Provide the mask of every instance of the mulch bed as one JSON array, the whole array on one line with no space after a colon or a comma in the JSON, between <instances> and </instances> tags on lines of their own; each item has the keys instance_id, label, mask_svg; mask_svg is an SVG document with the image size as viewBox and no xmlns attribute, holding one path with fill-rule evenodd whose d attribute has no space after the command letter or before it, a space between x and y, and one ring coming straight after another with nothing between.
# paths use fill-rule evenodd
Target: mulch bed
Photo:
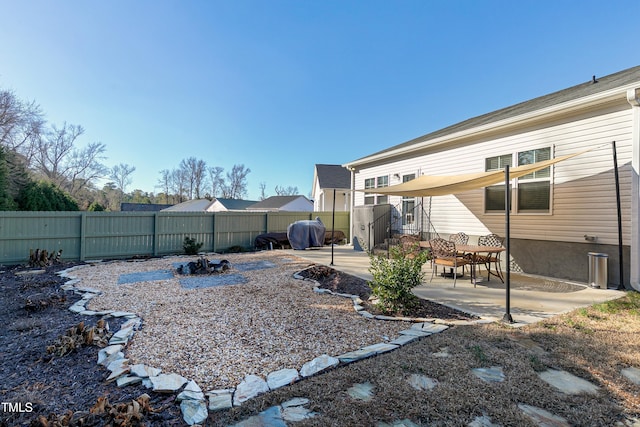
<instances>
[{"instance_id":1,"label":"mulch bed","mask_svg":"<svg viewBox=\"0 0 640 427\"><path fill-rule=\"evenodd\" d=\"M68 263L42 268L43 274L21 274L28 270L23 267L11 267L0 270L0 378L0 401L4 403L0 410L0 426L99 426L106 425L129 426L147 425L168 426L184 425L174 395L164 395L152 392L141 386L118 387L113 383L104 382L110 371L96 364L99 347L92 345L82 345L61 356L66 351L48 352L46 347L55 346L59 338L83 322L85 327L94 327L98 319L93 316L84 316L70 312L67 308L81 297L70 292L61 290L60 285L67 281L54 273L74 265ZM117 331L122 321L114 318L108 320L111 331ZM145 393L149 394L149 400L137 405L131 403ZM128 407L139 407L139 411L126 414Z\"/></svg>"},{"instance_id":2,"label":"mulch bed","mask_svg":"<svg viewBox=\"0 0 640 427\"><path fill-rule=\"evenodd\" d=\"M382 313L375 305L371 304L368 300L372 293L371 288L366 280L355 276L344 273L327 266L320 265L316 265L302 271L299 275L318 281L320 288L331 290L331 292L357 295L364 301L363 305L366 310L373 314L381 314L394 315L406 317L449 320L469 320L478 319L478 317L447 306L423 299L419 299L416 307L402 313Z\"/></svg>"}]
</instances>

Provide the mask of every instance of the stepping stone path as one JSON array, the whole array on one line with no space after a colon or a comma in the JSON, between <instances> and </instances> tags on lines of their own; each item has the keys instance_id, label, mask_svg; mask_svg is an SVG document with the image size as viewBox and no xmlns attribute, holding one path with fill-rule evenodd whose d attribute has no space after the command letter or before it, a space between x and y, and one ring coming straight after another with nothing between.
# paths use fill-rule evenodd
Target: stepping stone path
<instances>
[{"instance_id":1,"label":"stepping stone path","mask_svg":"<svg viewBox=\"0 0 640 427\"><path fill-rule=\"evenodd\" d=\"M373 393L373 385L369 382L360 384L356 384L351 387L347 390L347 394L354 399L363 401L367 402L372 400L374 396Z\"/></svg>"},{"instance_id":2,"label":"stepping stone path","mask_svg":"<svg viewBox=\"0 0 640 427\"><path fill-rule=\"evenodd\" d=\"M97 363L111 371L106 381L114 381L121 387L142 382L144 386L160 393L179 393L175 400L179 401L184 421L189 425L197 425L205 422L210 412L229 409L263 393L282 387L340 365L351 363L376 355L395 350L412 341L444 331L450 327L433 319L415 319L373 315L364 310L361 299L356 295L338 294L315 286L314 291L318 293L327 293L352 299L355 311L366 318L385 321L409 321L414 323L409 329L404 330L394 339L335 356L323 354L305 363L299 371L295 369L282 369L268 374L266 379L253 375L247 375L243 381L234 388L204 391L193 381L173 373L165 374L160 369L140 364L130 365L122 350L140 327L142 320L134 313L111 310L97 311L86 310L86 304L101 292L97 290L79 286L80 280L72 276L72 272L84 266L77 266L57 273L62 277L69 279L61 288L82 295L82 299L70 306L69 310L80 314L128 319L111 338L109 345L98 352ZM308 409L309 400L301 397L293 399L267 409L231 427L286 427L288 422L300 421L318 415ZM564 394L597 393L598 386L564 371L549 370L539 373L540 378ZM562 427L571 425L568 421L543 409L519 403L518 408L535 424L541 427ZM506 379L502 367L495 366L488 368L475 368L470 371L484 382L501 382ZM353 399L367 401L375 399L375 386L368 382L353 385L346 391ZM431 392L438 387L438 381L419 374L413 374L406 378L411 387L424 392ZM621 374L634 384L640 384L640 369L631 367L622 369ZM480 416L469 422L468 427L497 427L488 416ZM418 427L412 420L404 419L390 423L379 422L376 427ZM527 338L516 338L520 344L536 352L544 351ZM432 353L433 357L450 357L449 348L441 348L438 352ZM155 280L167 273L163 271L141 276L147 280ZM271 265L246 265L246 270L271 267ZM485 323L481 320L474 322L455 322L459 324ZM124 278L122 283L134 280L133 276ZM313 281L294 274L300 280Z\"/></svg>"},{"instance_id":3,"label":"stepping stone path","mask_svg":"<svg viewBox=\"0 0 640 427\"><path fill-rule=\"evenodd\" d=\"M593 384L587 381L565 371L552 370L549 370L539 373L539 377L544 381L551 385L563 393L571 395L584 393L589 394L595 394L598 392L599 388Z\"/></svg>"}]
</instances>

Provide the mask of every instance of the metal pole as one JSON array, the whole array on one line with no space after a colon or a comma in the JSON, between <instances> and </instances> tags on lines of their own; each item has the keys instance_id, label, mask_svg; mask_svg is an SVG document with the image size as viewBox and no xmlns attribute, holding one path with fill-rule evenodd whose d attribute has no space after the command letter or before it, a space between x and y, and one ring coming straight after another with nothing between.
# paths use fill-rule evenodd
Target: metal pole
<instances>
[{"instance_id":1,"label":"metal pole","mask_svg":"<svg viewBox=\"0 0 640 427\"><path fill-rule=\"evenodd\" d=\"M331 261L330 265L333 266L334 264L334 242L335 220L335 211L336 193L336 189L334 189L333 192L333 199L332 218L332 222L331 243Z\"/></svg>"},{"instance_id":2,"label":"metal pole","mask_svg":"<svg viewBox=\"0 0 640 427\"><path fill-rule=\"evenodd\" d=\"M619 289L624 289L623 259L623 247L622 226L621 203L620 188L617 155L616 142L612 140L614 170L615 184L616 191L617 213L618 237L618 243L619 275Z\"/></svg>"},{"instance_id":3,"label":"metal pole","mask_svg":"<svg viewBox=\"0 0 640 427\"><path fill-rule=\"evenodd\" d=\"M387 236L387 257L389 260L390 256L391 237L392 223L392 206L393 205L389 204L389 220Z\"/></svg>"},{"instance_id":4,"label":"metal pole","mask_svg":"<svg viewBox=\"0 0 640 427\"><path fill-rule=\"evenodd\" d=\"M503 317L503 321L507 323L515 323L510 313L510 214L511 198L509 170L509 165L505 165L505 231L506 267L505 271L506 297L506 311Z\"/></svg>"}]
</instances>

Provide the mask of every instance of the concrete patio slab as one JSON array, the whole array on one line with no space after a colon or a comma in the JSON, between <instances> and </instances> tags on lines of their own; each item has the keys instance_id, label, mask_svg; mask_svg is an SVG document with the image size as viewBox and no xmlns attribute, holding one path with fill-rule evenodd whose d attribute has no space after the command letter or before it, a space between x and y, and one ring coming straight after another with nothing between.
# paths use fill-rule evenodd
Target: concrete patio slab
<instances>
[{"instance_id":1,"label":"concrete patio slab","mask_svg":"<svg viewBox=\"0 0 640 427\"><path fill-rule=\"evenodd\" d=\"M509 293L510 301L510 313L515 326L534 323L553 316L571 311L578 308L619 298L625 295L624 291L605 289L595 289L583 284L563 281L559 279L531 276L522 279L522 283L518 282L518 275L512 274L512 285ZM459 277L454 288L452 279L436 276L430 283L431 273L430 263L424 265L425 282L413 290L417 296L473 314L487 320L501 320L505 317L507 294L506 289L495 277L488 282L478 284L474 287L468 276ZM286 252L317 264L331 266L337 270L369 280L373 278L369 271L370 261L368 253L354 250L353 246L344 245L300 250L286 250ZM558 292L558 287L562 288L563 292ZM539 281L539 287L534 282ZM553 283L557 283L554 290Z\"/></svg>"}]
</instances>

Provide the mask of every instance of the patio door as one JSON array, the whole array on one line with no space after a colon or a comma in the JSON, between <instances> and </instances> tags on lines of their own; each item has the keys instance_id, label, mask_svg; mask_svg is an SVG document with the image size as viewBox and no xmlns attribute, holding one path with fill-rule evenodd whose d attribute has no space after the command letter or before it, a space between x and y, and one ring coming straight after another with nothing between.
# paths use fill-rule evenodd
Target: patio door
<instances>
[{"instance_id":1,"label":"patio door","mask_svg":"<svg viewBox=\"0 0 640 427\"><path fill-rule=\"evenodd\" d=\"M417 221L416 202L414 197L403 197L401 211L402 209L402 230L403 234L413 234L417 233ZM409 181L415 179L415 174L402 175L402 182L404 183Z\"/></svg>"}]
</instances>

